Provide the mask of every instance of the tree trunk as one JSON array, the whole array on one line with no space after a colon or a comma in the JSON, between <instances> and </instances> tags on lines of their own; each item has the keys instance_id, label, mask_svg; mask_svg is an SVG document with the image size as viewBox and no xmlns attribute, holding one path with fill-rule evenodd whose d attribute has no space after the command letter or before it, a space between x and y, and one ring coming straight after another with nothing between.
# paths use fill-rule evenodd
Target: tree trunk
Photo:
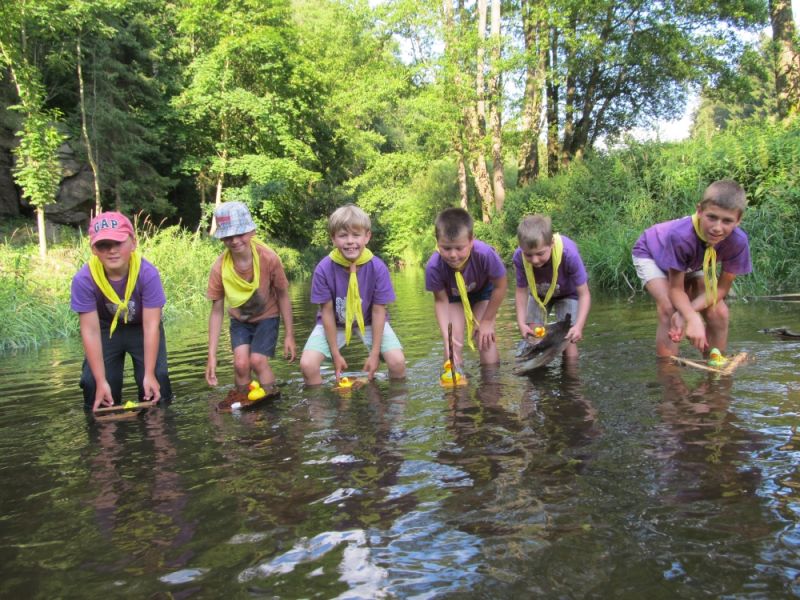
<instances>
[{"instance_id":1,"label":"tree trunk","mask_svg":"<svg viewBox=\"0 0 800 600\"><path fill-rule=\"evenodd\" d=\"M460 136L457 136L454 141L457 154L457 175L459 192L460 204L461 208L468 211L468 189L467 174L463 144Z\"/></svg>"},{"instance_id":2,"label":"tree trunk","mask_svg":"<svg viewBox=\"0 0 800 600\"><path fill-rule=\"evenodd\" d=\"M45 226L45 220L44 207L36 207L39 248L39 255L41 260L44 261L47 255L47 246Z\"/></svg>"},{"instance_id":3,"label":"tree trunk","mask_svg":"<svg viewBox=\"0 0 800 600\"><path fill-rule=\"evenodd\" d=\"M550 31L546 70L548 74L547 92L547 108L546 112L547 122L547 166L548 174L552 176L559 171L559 150L558 135L559 131L558 114L559 90L557 75L558 63L558 29L551 26Z\"/></svg>"},{"instance_id":4,"label":"tree trunk","mask_svg":"<svg viewBox=\"0 0 800 600\"><path fill-rule=\"evenodd\" d=\"M95 202L95 214L102 212L98 169L88 132L84 85L82 70L82 60L81 37L79 32L76 45L77 55L77 73L79 88L79 101L81 117L81 125L82 137L86 148L88 161L92 170L94 182Z\"/></svg>"},{"instance_id":5,"label":"tree trunk","mask_svg":"<svg viewBox=\"0 0 800 600\"><path fill-rule=\"evenodd\" d=\"M492 181L495 211L499 213L503 210L505 191L502 139L502 90L500 70L501 46L501 5L500 0L492 0L491 9L491 75L489 83L490 111L490 127L492 139L492 162L493 166Z\"/></svg>"},{"instance_id":6,"label":"tree trunk","mask_svg":"<svg viewBox=\"0 0 800 600\"><path fill-rule=\"evenodd\" d=\"M481 199L482 219L483 223L490 223L493 211L492 185L485 159L483 153L479 153L471 163L471 169L475 183L476 188Z\"/></svg>"},{"instance_id":7,"label":"tree trunk","mask_svg":"<svg viewBox=\"0 0 800 600\"><path fill-rule=\"evenodd\" d=\"M545 80L546 47L542 39L544 24L538 16L534 17L532 4L534 0L524 0L522 8L523 32L526 57L526 75L522 114L522 141L519 154L517 183L521 186L527 185L537 178L540 171L539 148L539 139L541 131L543 100L543 92Z\"/></svg>"},{"instance_id":8,"label":"tree trunk","mask_svg":"<svg viewBox=\"0 0 800 600\"><path fill-rule=\"evenodd\" d=\"M778 115L782 119L787 117L793 112L800 110L800 57L794 42L795 30L791 0L770 0L769 5L773 42L775 46L775 79Z\"/></svg>"}]
</instances>

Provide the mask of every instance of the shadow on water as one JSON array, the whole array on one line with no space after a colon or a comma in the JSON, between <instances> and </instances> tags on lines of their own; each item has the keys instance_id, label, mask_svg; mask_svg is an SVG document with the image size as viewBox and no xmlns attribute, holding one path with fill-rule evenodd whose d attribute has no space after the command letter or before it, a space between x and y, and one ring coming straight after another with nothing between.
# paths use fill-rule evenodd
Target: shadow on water
<instances>
[{"instance_id":1,"label":"shadow on water","mask_svg":"<svg viewBox=\"0 0 800 600\"><path fill-rule=\"evenodd\" d=\"M655 312L645 298L632 303L596 295L578 362L556 362L524 379L510 374L516 338L511 292L497 326L503 365L482 369L472 355L465 364L470 386L447 390L437 383L443 349L420 271L394 276L399 300L390 313L408 356L408 380L394 383L384 377L349 393L333 392L330 369L322 388L304 389L295 365L275 360L276 375L284 382L280 399L258 411L220 415L213 408L230 387L208 390L203 379L206 351L205 316L167 330L175 402L130 421L91 423L83 413L77 381L82 354L75 339L34 353L5 356L0 363L0 564L2 597L142 597L505 598L524 597L595 598L791 597L800 594L800 514L798 341L772 339L757 330L782 325L797 329L798 315L791 305L735 303L730 346L753 357L731 377L719 377L652 359ZM306 283L292 286L298 342L302 345L314 322ZM352 370L359 369L367 353L357 346L346 354ZM220 381L232 382L229 360L220 355Z\"/></svg>"}]
</instances>

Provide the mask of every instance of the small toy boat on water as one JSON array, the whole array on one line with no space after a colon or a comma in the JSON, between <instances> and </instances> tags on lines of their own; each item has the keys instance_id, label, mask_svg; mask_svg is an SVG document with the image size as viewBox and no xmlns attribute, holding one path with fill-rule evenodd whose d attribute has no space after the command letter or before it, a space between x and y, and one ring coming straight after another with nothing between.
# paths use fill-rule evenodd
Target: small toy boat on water
<instances>
[{"instance_id":1,"label":"small toy boat on water","mask_svg":"<svg viewBox=\"0 0 800 600\"><path fill-rule=\"evenodd\" d=\"M252 409L266 401L275 399L281 395L278 387L272 386L267 389L262 388L258 381L254 380L248 386L248 392L246 393L236 390L231 390L226 398L217 404L216 409L219 412L229 413L238 410L248 410Z\"/></svg>"},{"instance_id":2,"label":"small toy boat on water","mask_svg":"<svg viewBox=\"0 0 800 600\"><path fill-rule=\"evenodd\" d=\"M147 409L157 404L157 401L138 402L128 401L127 403L111 406L97 408L93 413L95 421L113 421L134 418Z\"/></svg>"},{"instance_id":3,"label":"small toy boat on water","mask_svg":"<svg viewBox=\"0 0 800 600\"><path fill-rule=\"evenodd\" d=\"M365 377L357 377L341 376L336 383L332 390L336 391L346 393L359 388L366 384L369 380Z\"/></svg>"},{"instance_id":4,"label":"small toy boat on water","mask_svg":"<svg viewBox=\"0 0 800 600\"><path fill-rule=\"evenodd\" d=\"M534 331L534 336L521 341L515 355L515 366L513 372L517 375L527 375L537 369L545 366L562 353L569 342L565 337L571 326L571 315L567 314L564 320L538 327Z\"/></svg>"}]
</instances>

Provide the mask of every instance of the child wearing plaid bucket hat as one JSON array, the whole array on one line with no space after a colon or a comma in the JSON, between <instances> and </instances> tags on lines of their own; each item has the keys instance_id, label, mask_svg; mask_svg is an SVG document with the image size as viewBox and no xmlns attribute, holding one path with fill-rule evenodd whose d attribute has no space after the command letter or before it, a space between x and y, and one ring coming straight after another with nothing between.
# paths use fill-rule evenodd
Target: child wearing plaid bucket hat
<instances>
[{"instance_id":1,"label":"child wearing plaid bucket hat","mask_svg":"<svg viewBox=\"0 0 800 600\"><path fill-rule=\"evenodd\" d=\"M224 306L227 301L230 320L229 330L233 354L235 386L221 404L225 406L246 402L252 371L266 395L277 395L274 376L269 361L275 354L280 318L284 320L284 357L293 362L296 353L291 302L288 292L288 282L280 259L274 251L256 238L256 226L246 205L241 202L225 202L216 209L214 215L217 226L214 235L224 243L225 249L212 266L208 282L207 297L212 302L209 320L209 349L205 376L209 385L217 386L217 349L224 316Z\"/></svg>"},{"instance_id":2,"label":"child wearing plaid bucket hat","mask_svg":"<svg viewBox=\"0 0 800 600\"><path fill-rule=\"evenodd\" d=\"M134 375L140 401L169 401L173 397L167 368L167 352L161 316L166 300L159 272L154 265L140 255L130 219L118 212L102 212L90 221L89 233L92 255L88 263L81 268L72 280L70 306L79 316L80 331L85 353L80 385L83 390L85 407L92 410L121 403L125 354L131 355L134 364Z\"/></svg>"}]
</instances>

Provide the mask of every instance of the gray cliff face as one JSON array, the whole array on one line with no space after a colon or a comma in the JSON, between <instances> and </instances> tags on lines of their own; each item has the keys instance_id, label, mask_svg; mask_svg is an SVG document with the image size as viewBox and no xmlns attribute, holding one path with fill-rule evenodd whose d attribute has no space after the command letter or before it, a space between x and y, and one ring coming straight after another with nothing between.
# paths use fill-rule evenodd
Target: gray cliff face
<instances>
[{"instance_id":1,"label":"gray cliff face","mask_svg":"<svg viewBox=\"0 0 800 600\"><path fill-rule=\"evenodd\" d=\"M64 143L59 150L59 156L62 167L62 176L55 202L44 209L47 221L57 224L82 225L88 222L90 212L94 205L93 177L89 166L79 161L73 148L69 143ZM20 215L23 209L29 209L29 204L21 195L21 190L15 183L12 172L15 158L12 151L17 142L12 130L0 123L0 217L15 217Z\"/></svg>"}]
</instances>

